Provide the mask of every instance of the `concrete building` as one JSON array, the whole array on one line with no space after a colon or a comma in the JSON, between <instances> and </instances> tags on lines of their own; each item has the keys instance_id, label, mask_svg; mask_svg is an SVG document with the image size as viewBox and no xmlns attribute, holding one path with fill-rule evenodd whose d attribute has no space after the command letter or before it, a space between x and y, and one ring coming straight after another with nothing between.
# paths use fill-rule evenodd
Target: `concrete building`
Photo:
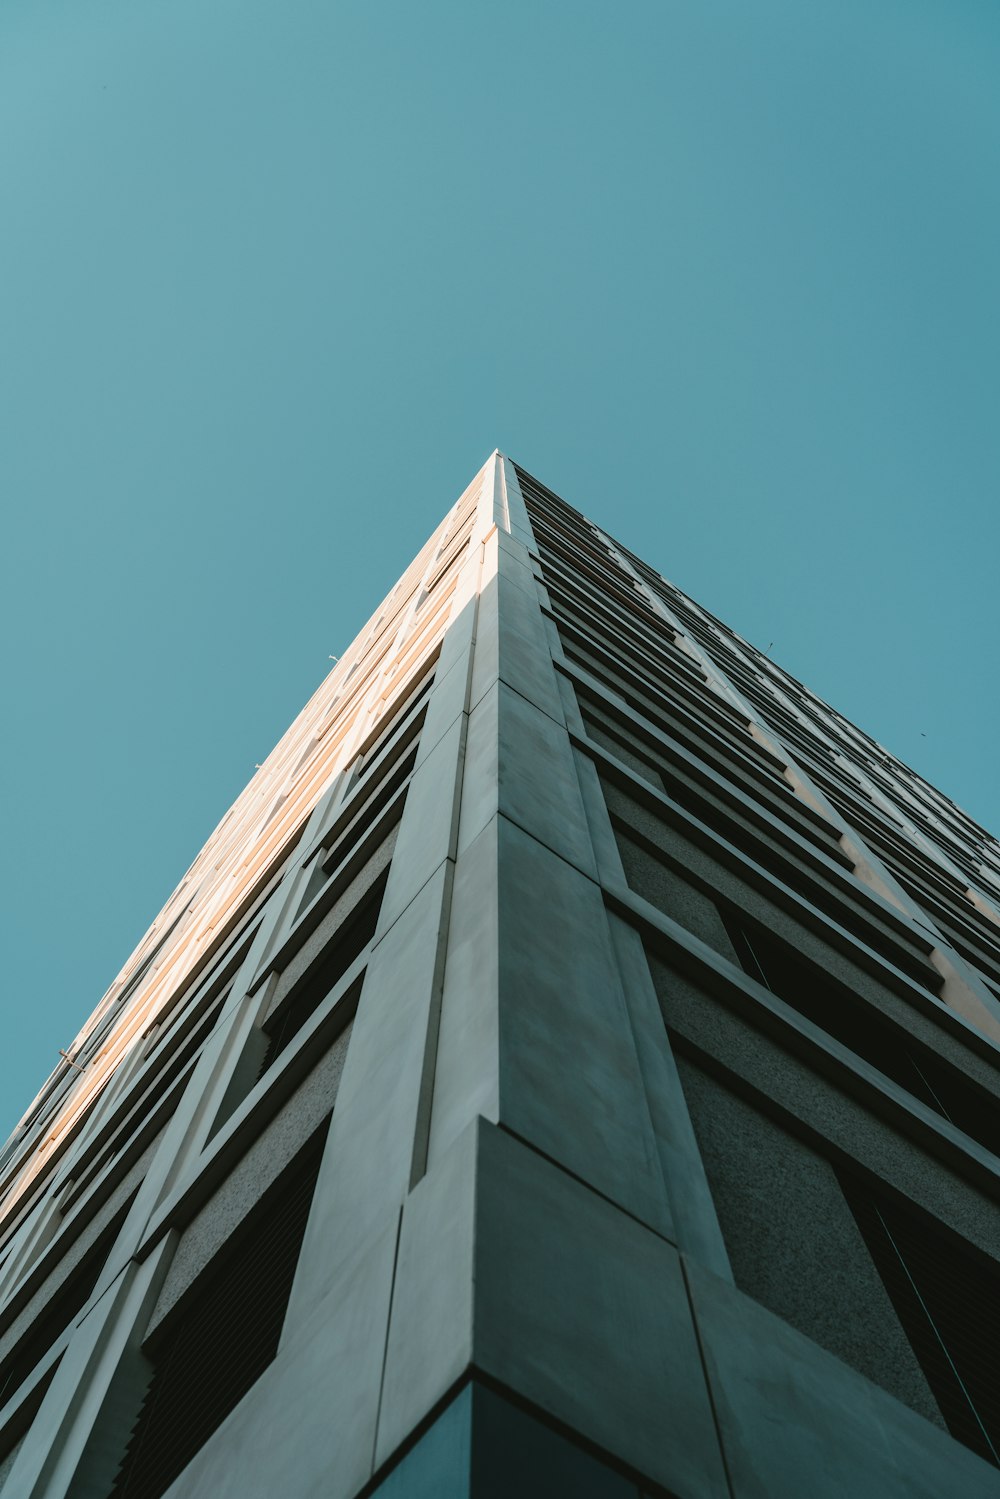
<instances>
[{"instance_id":1,"label":"concrete building","mask_svg":"<svg viewBox=\"0 0 1000 1499\"><path fill-rule=\"evenodd\" d=\"M15 1132L0 1161L0 1488L4 1499L309 1499L582 1496L586 1499L983 1499L1000 1494L1000 1299L1000 846L946 798L506 458L492 456L220 825Z\"/></svg>"}]
</instances>

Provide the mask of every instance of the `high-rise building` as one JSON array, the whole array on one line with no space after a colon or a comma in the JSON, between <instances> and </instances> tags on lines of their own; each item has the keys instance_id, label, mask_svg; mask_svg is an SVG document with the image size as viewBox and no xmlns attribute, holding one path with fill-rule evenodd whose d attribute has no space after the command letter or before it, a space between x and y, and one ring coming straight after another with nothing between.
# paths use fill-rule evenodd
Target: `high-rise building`
<instances>
[{"instance_id":1,"label":"high-rise building","mask_svg":"<svg viewBox=\"0 0 1000 1499\"><path fill-rule=\"evenodd\" d=\"M584 1499L996 1499L1000 1445L1000 846L944 796L508 459L493 455L225 817L22 1121L0 1160L0 1491L5 1499L310 1499L562 1496Z\"/></svg>"}]
</instances>

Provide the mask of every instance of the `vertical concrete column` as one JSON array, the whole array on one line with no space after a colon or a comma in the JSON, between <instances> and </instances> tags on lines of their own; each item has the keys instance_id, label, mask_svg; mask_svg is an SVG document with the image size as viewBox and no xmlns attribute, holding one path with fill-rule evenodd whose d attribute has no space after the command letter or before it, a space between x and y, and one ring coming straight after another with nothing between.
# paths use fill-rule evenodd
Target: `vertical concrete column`
<instances>
[{"instance_id":1,"label":"vertical concrete column","mask_svg":"<svg viewBox=\"0 0 1000 1499\"><path fill-rule=\"evenodd\" d=\"M724 1278L731 1279L731 1271L695 1136L639 933L618 917L607 915L612 954L629 1023L669 1211L672 1239ZM625 883L621 861L596 768L590 757L578 750L573 752L573 771L582 801L598 884L615 888ZM568 729L581 736L586 733L573 690L567 679L558 674L560 711ZM512 464L504 463L509 512L525 532L531 525ZM550 622L545 638L546 654L554 661L561 659L562 650L557 631ZM545 600L544 587L538 583L539 597Z\"/></svg>"},{"instance_id":2,"label":"vertical concrete column","mask_svg":"<svg viewBox=\"0 0 1000 1499\"><path fill-rule=\"evenodd\" d=\"M413 1179L423 1171L444 962L450 919L465 747L468 694L475 632L483 533L492 525L492 507L482 497L488 486L488 464L477 479L481 494L467 556L462 565L436 670L417 758L396 843L383 903L286 1322L291 1336L298 1321L307 1321L340 1272L399 1209Z\"/></svg>"},{"instance_id":3,"label":"vertical concrete column","mask_svg":"<svg viewBox=\"0 0 1000 1499\"><path fill-rule=\"evenodd\" d=\"M629 1009L579 783L533 566L528 516L497 458L496 528L485 535L451 906L434 1072L426 1169L404 1202L378 1428L376 1464L386 1462L416 1427L473 1367L593 1440L679 1494L723 1496L726 1486Z\"/></svg>"},{"instance_id":4,"label":"vertical concrete column","mask_svg":"<svg viewBox=\"0 0 1000 1499\"><path fill-rule=\"evenodd\" d=\"M662 1173L586 817L527 541L531 531L522 500L496 457L497 525L485 542L457 847L456 889L445 977L428 1158L433 1163L476 1114L494 1120L668 1237L672 1228Z\"/></svg>"}]
</instances>

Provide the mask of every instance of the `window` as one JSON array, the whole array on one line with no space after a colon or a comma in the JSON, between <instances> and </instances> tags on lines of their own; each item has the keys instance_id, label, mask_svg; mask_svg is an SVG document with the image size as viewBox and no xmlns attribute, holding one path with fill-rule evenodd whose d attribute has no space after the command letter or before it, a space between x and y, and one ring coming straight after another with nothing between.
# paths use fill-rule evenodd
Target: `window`
<instances>
[{"instance_id":1,"label":"window","mask_svg":"<svg viewBox=\"0 0 1000 1499\"><path fill-rule=\"evenodd\" d=\"M158 1499L257 1380L276 1355L330 1119L326 1120L242 1225L235 1243L219 1254L185 1300L157 1333L148 1352L153 1367L145 1398L112 1489L112 1499Z\"/></svg>"},{"instance_id":2,"label":"window","mask_svg":"<svg viewBox=\"0 0 1000 1499\"><path fill-rule=\"evenodd\" d=\"M388 876L387 870L374 883L328 945L323 954L268 1017L263 1028L269 1040L258 1076L262 1076L301 1030L372 940L376 930ZM360 992L360 977L356 987Z\"/></svg>"},{"instance_id":3,"label":"window","mask_svg":"<svg viewBox=\"0 0 1000 1499\"><path fill-rule=\"evenodd\" d=\"M995 1353L1000 1343L1000 1280L996 1266L986 1261L971 1246L901 1204L870 1189L845 1173L841 1175L841 1186L898 1317L953 1437L1000 1467L1000 1377Z\"/></svg>"},{"instance_id":4,"label":"window","mask_svg":"<svg viewBox=\"0 0 1000 1499\"><path fill-rule=\"evenodd\" d=\"M54 1289L48 1302L40 1311L28 1330L0 1365L0 1406L4 1405L28 1378L44 1356L76 1318L89 1300L127 1213L129 1204L118 1213L62 1284Z\"/></svg>"},{"instance_id":5,"label":"window","mask_svg":"<svg viewBox=\"0 0 1000 1499\"><path fill-rule=\"evenodd\" d=\"M993 1153L1000 1155L1000 1104L988 1092L876 1010L870 1003L792 954L779 940L726 911L720 913L744 971L783 1001L919 1100Z\"/></svg>"}]
</instances>

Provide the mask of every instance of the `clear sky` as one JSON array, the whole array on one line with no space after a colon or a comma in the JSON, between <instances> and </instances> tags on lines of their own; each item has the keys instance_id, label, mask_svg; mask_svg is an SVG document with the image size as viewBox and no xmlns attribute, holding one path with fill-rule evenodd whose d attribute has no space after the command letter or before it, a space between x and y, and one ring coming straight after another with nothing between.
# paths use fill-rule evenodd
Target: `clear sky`
<instances>
[{"instance_id":1,"label":"clear sky","mask_svg":"<svg viewBox=\"0 0 1000 1499\"><path fill-rule=\"evenodd\" d=\"M4 976L7 1024L0 1064L0 1135L15 1122L236 794L475 470L498 445L757 644L984 822L999 829L996 599L1000 488L1000 16L995 0L683 0L593 5L586 0L455 0L5 0L0 12L0 548L5 734Z\"/></svg>"}]
</instances>

